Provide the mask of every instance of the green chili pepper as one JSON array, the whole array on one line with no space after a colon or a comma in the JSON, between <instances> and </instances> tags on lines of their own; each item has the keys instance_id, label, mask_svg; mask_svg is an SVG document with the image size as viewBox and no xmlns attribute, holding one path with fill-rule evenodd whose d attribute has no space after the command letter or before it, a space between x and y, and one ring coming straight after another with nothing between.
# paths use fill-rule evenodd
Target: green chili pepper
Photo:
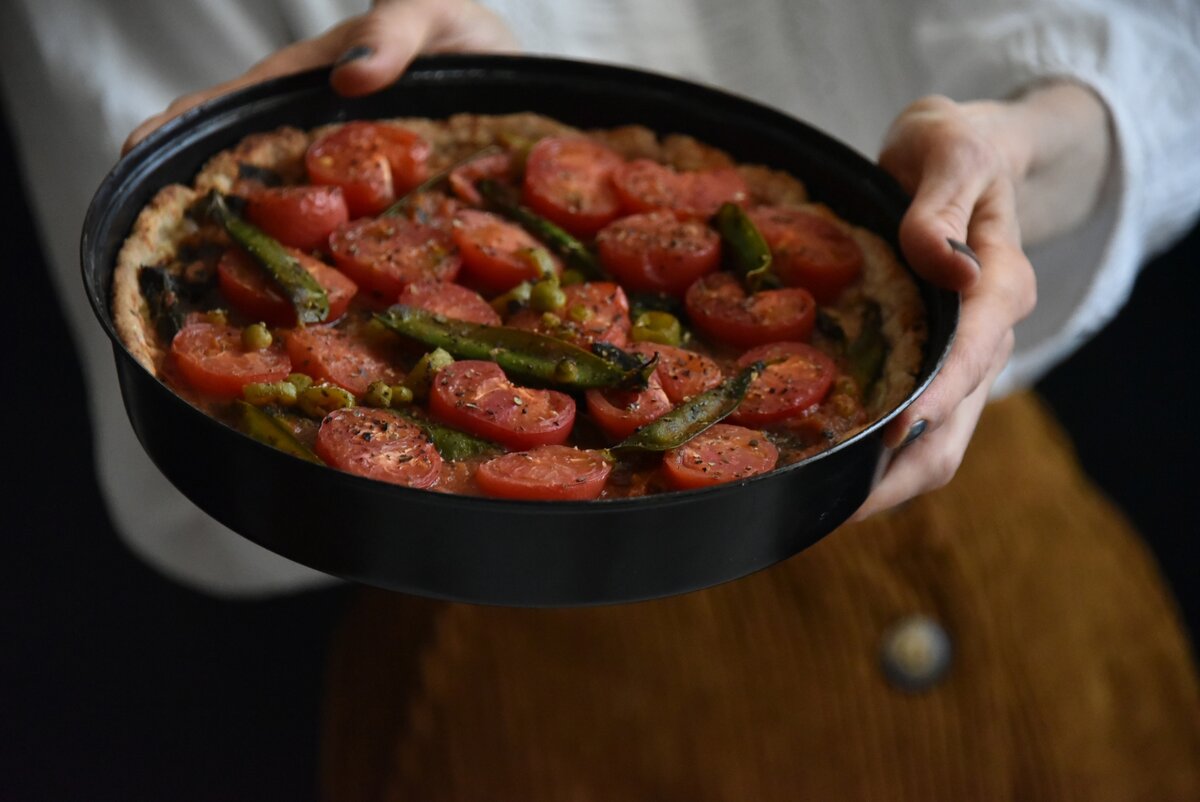
<instances>
[{"instance_id":1,"label":"green chili pepper","mask_svg":"<svg viewBox=\"0 0 1200 802\"><path fill-rule=\"evenodd\" d=\"M732 203L724 203L718 211L715 220L716 226L748 291L752 293L762 290L781 286L779 279L772 271L772 257L770 249L762 235L742 207Z\"/></svg>"},{"instance_id":2,"label":"green chili pepper","mask_svg":"<svg viewBox=\"0 0 1200 802\"><path fill-rule=\"evenodd\" d=\"M248 252L265 270L295 309L298 321L302 324L323 322L329 315L329 300L324 290L314 277L279 242L231 211L223 196L214 189L204 200L205 213L220 224L235 242Z\"/></svg>"},{"instance_id":3,"label":"green chili pepper","mask_svg":"<svg viewBox=\"0 0 1200 802\"><path fill-rule=\"evenodd\" d=\"M628 370L570 343L529 331L457 321L406 305L395 305L376 318L394 331L429 346L444 349L457 358L494 361L514 380L558 386L574 390L594 388L644 388L654 366Z\"/></svg>"},{"instance_id":4,"label":"green chili pepper","mask_svg":"<svg viewBox=\"0 0 1200 802\"><path fill-rule=\"evenodd\" d=\"M882 331L882 317L879 305L873 301L867 303L864 309L859 336L847 346L846 356L849 372L861 388L863 396L867 396L870 390L881 374L887 351L887 343Z\"/></svg>"},{"instance_id":5,"label":"green chili pepper","mask_svg":"<svg viewBox=\"0 0 1200 802\"><path fill-rule=\"evenodd\" d=\"M502 152L501 148L495 145L490 145L468 156L429 178L397 200L380 214L383 216L393 216L405 214L417 197L436 188L446 181L452 172L478 159Z\"/></svg>"},{"instance_id":6,"label":"green chili pepper","mask_svg":"<svg viewBox=\"0 0 1200 802\"><path fill-rule=\"evenodd\" d=\"M481 195L494 210L516 222L559 254L569 265L590 279L606 278L597 258L585 244L558 226L517 203L501 185L491 179L482 179L475 184Z\"/></svg>"},{"instance_id":7,"label":"green chili pepper","mask_svg":"<svg viewBox=\"0 0 1200 802\"><path fill-rule=\"evenodd\" d=\"M605 342L596 342L591 345L592 352L606 360L626 370L643 370L652 365L656 365L658 360L657 353L651 360L645 360L641 356L631 353Z\"/></svg>"},{"instance_id":8,"label":"green chili pepper","mask_svg":"<svg viewBox=\"0 0 1200 802\"><path fill-rule=\"evenodd\" d=\"M495 443L474 436L432 420L425 416L406 410L396 412L404 419L421 428L429 438L441 456L445 459L454 461L503 452L503 447Z\"/></svg>"},{"instance_id":9,"label":"green chili pepper","mask_svg":"<svg viewBox=\"0 0 1200 802\"><path fill-rule=\"evenodd\" d=\"M659 418L639 428L629 437L611 448L614 450L664 451L679 447L731 414L741 403L751 383L766 368L762 362L756 362L741 371L738 375L707 391L677 406Z\"/></svg>"},{"instance_id":10,"label":"green chili pepper","mask_svg":"<svg viewBox=\"0 0 1200 802\"><path fill-rule=\"evenodd\" d=\"M239 427L244 433L257 440L293 456L318 464L325 464L313 452L298 439L286 425L268 412L244 401L239 400L235 402L239 414Z\"/></svg>"}]
</instances>

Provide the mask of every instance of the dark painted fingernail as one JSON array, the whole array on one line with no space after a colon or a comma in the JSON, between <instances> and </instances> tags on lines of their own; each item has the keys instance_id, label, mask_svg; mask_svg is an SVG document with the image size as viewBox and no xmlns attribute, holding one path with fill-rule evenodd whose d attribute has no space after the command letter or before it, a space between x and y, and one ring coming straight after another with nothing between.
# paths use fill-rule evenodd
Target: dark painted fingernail
<instances>
[{"instance_id":1,"label":"dark painted fingernail","mask_svg":"<svg viewBox=\"0 0 1200 802\"><path fill-rule=\"evenodd\" d=\"M373 49L363 45L357 45L349 48L341 54L334 64L335 67L339 67L350 62L366 58L373 54Z\"/></svg>"},{"instance_id":2,"label":"dark painted fingernail","mask_svg":"<svg viewBox=\"0 0 1200 802\"><path fill-rule=\"evenodd\" d=\"M919 438L924 433L927 428L927 421L923 419L918 419L909 428L904 438L901 442L898 448L903 448Z\"/></svg>"},{"instance_id":3,"label":"dark painted fingernail","mask_svg":"<svg viewBox=\"0 0 1200 802\"><path fill-rule=\"evenodd\" d=\"M951 238L946 239L953 251L963 254L972 260L978 268L982 269L982 265L978 256L968 244Z\"/></svg>"}]
</instances>

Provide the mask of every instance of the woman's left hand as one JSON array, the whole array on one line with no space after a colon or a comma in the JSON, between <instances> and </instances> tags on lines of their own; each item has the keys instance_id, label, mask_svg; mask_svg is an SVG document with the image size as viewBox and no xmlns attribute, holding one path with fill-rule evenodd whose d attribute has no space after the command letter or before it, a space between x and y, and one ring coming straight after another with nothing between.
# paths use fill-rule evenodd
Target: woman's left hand
<instances>
[{"instance_id":1,"label":"woman's left hand","mask_svg":"<svg viewBox=\"0 0 1200 802\"><path fill-rule=\"evenodd\" d=\"M1068 188L1076 190L1074 197L1064 198L1050 220L1038 220L1039 233L1049 235L1072 226L1092 209L1107 155L1107 124L1103 105L1088 89L1067 83L1049 85L1015 101L958 103L942 97L923 97L900 114L888 133L879 162L914 198L900 228L900 244L906 259L919 274L936 284L962 293L961 317L954 345L940 374L921 396L889 425L884 436L886 446L899 449L885 475L855 516L858 520L946 484L956 473L991 389L1014 349L1014 326L1034 309L1037 294L1033 269L1022 249L1022 206L1047 207L1046 194L1063 190L1042 185L1035 178L1046 172L1062 173L1053 160L1059 159L1076 173ZM1078 124L1080 141L1103 141L1099 157L1086 159L1064 147L1072 124Z\"/></svg>"}]
</instances>

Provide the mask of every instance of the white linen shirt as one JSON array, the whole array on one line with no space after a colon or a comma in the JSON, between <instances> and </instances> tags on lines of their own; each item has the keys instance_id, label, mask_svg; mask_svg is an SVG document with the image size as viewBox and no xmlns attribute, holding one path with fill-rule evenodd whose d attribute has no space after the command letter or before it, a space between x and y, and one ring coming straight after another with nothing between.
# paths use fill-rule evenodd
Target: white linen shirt
<instances>
[{"instance_id":1,"label":"white linen shirt","mask_svg":"<svg viewBox=\"0 0 1200 802\"><path fill-rule=\"evenodd\" d=\"M1017 330L1017 348L996 392L1027 385L1068 354L1121 308L1141 264L1186 230L1200 206L1200 5L1186 0L1014 0L918 0L890 3L842 0L485 0L506 18L529 51L624 63L709 83L781 108L874 157L889 123L912 100L935 91L959 100L1004 97L1043 77L1064 77L1091 86L1109 107L1118 151L1098 209L1081 228L1030 252L1040 285L1038 308ZM109 343L93 316L79 278L77 245L85 209L129 131L179 95L230 79L284 44L317 34L363 7L361 3L314 0L155 2L151 0L8 0L0 5L0 80L45 253L86 375L99 479L115 526L135 553L179 582L219 595L253 595L311 587L329 578L262 549L211 520L170 485L145 456L124 414Z\"/></svg>"}]
</instances>

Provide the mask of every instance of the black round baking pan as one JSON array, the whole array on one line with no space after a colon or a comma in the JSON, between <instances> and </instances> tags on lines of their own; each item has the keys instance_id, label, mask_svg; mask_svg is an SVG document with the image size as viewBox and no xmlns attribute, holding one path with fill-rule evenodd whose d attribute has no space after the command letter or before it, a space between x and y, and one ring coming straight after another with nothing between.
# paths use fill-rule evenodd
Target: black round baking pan
<instances>
[{"instance_id":1,"label":"black round baking pan","mask_svg":"<svg viewBox=\"0 0 1200 802\"><path fill-rule=\"evenodd\" d=\"M128 416L145 450L169 479L207 513L244 536L292 560L350 580L431 597L495 604L561 606L624 602L680 593L731 580L786 559L832 531L863 502L885 458L881 421L823 454L738 484L641 498L582 502L518 502L450 495L383 484L304 462L256 442L189 405L138 364L115 334L109 303L114 260L139 211L159 188L173 182L189 183L206 159L249 134L286 124L306 128L333 121L400 116L446 117L452 114L536 111L584 128L638 123L660 131L685 133L727 150L737 159L785 169L805 180L812 195L854 223L894 239L908 200L884 172L839 142L780 112L708 87L626 68L538 57L453 55L419 58L397 84L375 95L347 100L332 92L324 69L273 80L199 106L156 131L116 165L97 192L85 220L82 242L83 278L95 313L114 345L115 359ZM949 349L959 314L957 295L920 282L931 334L917 386L909 401L930 383Z\"/></svg>"}]
</instances>

